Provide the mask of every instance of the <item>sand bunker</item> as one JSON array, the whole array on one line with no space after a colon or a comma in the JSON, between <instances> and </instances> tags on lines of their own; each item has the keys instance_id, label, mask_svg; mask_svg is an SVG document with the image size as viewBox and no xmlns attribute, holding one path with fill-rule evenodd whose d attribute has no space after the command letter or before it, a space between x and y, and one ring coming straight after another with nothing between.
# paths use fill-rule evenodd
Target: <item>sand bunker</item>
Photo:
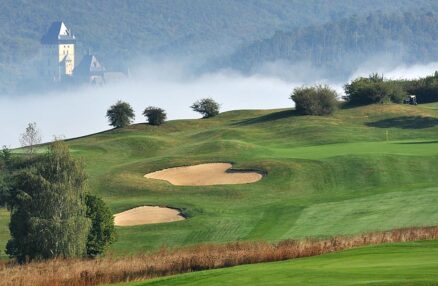
<instances>
[{"instance_id":1,"label":"sand bunker","mask_svg":"<svg viewBox=\"0 0 438 286\"><path fill-rule=\"evenodd\" d=\"M185 219L178 210L164 207L152 206L142 206L125 211L114 215L114 222L116 226L130 226L161 223L179 221Z\"/></svg>"},{"instance_id":2,"label":"sand bunker","mask_svg":"<svg viewBox=\"0 0 438 286\"><path fill-rule=\"evenodd\" d=\"M174 185L185 186L201 186L212 185L235 184L253 183L262 179L263 175L259 173L251 171L228 170L233 166L228 163L209 163L207 164L202 164L190 166L178 167L166 169L144 175L146 178L153 179L165 180Z\"/></svg>"}]
</instances>

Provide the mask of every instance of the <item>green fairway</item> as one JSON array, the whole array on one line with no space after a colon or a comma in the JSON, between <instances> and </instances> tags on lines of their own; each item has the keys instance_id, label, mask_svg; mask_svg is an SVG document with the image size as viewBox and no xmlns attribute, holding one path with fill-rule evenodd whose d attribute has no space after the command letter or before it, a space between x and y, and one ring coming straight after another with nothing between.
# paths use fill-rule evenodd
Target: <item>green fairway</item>
<instances>
[{"instance_id":1,"label":"green fairway","mask_svg":"<svg viewBox=\"0 0 438 286\"><path fill-rule=\"evenodd\" d=\"M391 244L371 247L367 247L320 256L280 262L240 266L230 268L198 272L143 282L119 284L129 286L150 286L154 285L165 286L200 285L255 285L331 285L335 286L346 285L386 285L438 285L438 241L425 241L415 243Z\"/></svg>"},{"instance_id":2,"label":"green fairway","mask_svg":"<svg viewBox=\"0 0 438 286\"><path fill-rule=\"evenodd\" d=\"M411 226L438 225L438 110L433 106L378 105L339 110L334 116L298 116L293 110L252 110L227 112L210 119L170 121L159 127L139 124L123 129L109 131L68 141L73 154L84 159L89 177L89 190L102 196L115 213L143 205L168 206L181 209L188 219L180 222L117 228L118 240L109 250L117 256L153 250L165 245L171 247L214 242L220 243L239 240L258 240L277 241L282 239L349 234ZM143 178L146 173L166 168L208 162L232 162L235 168L263 169L268 174L261 181L251 184L189 187L172 185L166 182ZM7 235L1 235L0 242L4 245Z\"/></svg>"}]
</instances>

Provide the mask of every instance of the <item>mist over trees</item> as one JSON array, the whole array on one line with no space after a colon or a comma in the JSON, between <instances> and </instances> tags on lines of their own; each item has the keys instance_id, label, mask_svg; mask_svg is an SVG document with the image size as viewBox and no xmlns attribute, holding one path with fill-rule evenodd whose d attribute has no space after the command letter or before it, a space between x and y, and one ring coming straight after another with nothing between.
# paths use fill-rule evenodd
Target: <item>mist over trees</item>
<instances>
[{"instance_id":1,"label":"mist over trees","mask_svg":"<svg viewBox=\"0 0 438 286\"><path fill-rule=\"evenodd\" d=\"M358 19L379 12L385 14L409 12L415 14L438 10L438 2L431 0L390 0L386 1L372 0L335 0L329 1L311 0L307 1L291 0L279 0L275 1L259 0L248 1L244 0L198 1L187 0L175 1L168 0L158 1L115 1L93 2L83 0L73 1L57 1L47 9L46 3L28 0L3 0L0 12L1 39L0 44L0 93L25 92L31 83L42 89L38 81L44 61L41 57L41 37L47 30L52 20L64 20L79 40L76 50L79 56L85 54L89 49L96 54L109 70L125 71L143 57L157 57L184 58L196 54L195 65L210 68L216 65L209 62L216 58L224 59L241 47L250 46L250 48L237 52L234 61L247 50L249 55L230 66L244 70L256 63L283 58L286 50L292 52L291 60L295 60L294 51L305 51L301 59L312 59L333 64L331 60L336 53L344 53L343 47L349 47L348 42L357 43L348 34L342 35L344 29L331 31L330 26L324 29L324 24L331 23L357 15ZM437 41L421 36L424 32L431 34L435 28L424 23L426 30L418 29L419 37L414 34L402 32L404 38L413 36L418 45L418 59L426 60L424 48L428 46L430 41ZM287 49L280 44L268 43L274 34L272 41L285 41L293 46ZM378 36L381 30L371 25L368 33ZM347 20L352 24L351 30L361 23L354 20ZM358 45L363 42L362 34L357 34ZM269 39L253 45L258 47L253 49L251 43ZM395 21L391 27L398 29ZM331 43L334 35L336 44ZM191 15L184 18L180 15ZM219 60L223 64L227 60ZM325 59L324 50L328 55ZM404 24L401 29L407 29ZM340 35L332 34L338 31Z\"/></svg>"},{"instance_id":2,"label":"mist over trees","mask_svg":"<svg viewBox=\"0 0 438 286\"><path fill-rule=\"evenodd\" d=\"M325 78L343 80L367 60L377 57L376 65L386 65L385 61L394 61L408 64L438 61L438 14L433 9L428 12L417 13L391 14L376 13L365 16L355 16L322 25L316 25L297 28L291 31L280 31L270 38L256 42L240 49L230 56L218 59L216 64L220 67L231 67L246 72L256 71L265 63L282 61L292 65L305 63L308 69L313 67L323 74ZM288 72L286 67L284 73Z\"/></svg>"}]
</instances>

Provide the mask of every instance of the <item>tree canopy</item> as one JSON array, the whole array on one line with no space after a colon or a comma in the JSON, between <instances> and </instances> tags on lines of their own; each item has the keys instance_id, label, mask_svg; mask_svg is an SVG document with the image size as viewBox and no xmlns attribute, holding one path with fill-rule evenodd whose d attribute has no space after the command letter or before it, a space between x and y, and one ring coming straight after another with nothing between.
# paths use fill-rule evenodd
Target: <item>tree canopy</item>
<instances>
[{"instance_id":1,"label":"tree canopy","mask_svg":"<svg viewBox=\"0 0 438 286\"><path fill-rule=\"evenodd\" d=\"M191 107L193 111L200 113L203 117L204 118L208 118L213 117L219 114L219 111L220 105L215 101L211 98L205 98L200 100L199 100L192 104Z\"/></svg>"},{"instance_id":2,"label":"tree canopy","mask_svg":"<svg viewBox=\"0 0 438 286\"><path fill-rule=\"evenodd\" d=\"M110 125L116 128L122 128L127 126L130 125L135 117L134 111L129 103L119 100L107 110L106 118L107 117L108 118Z\"/></svg>"}]
</instances>

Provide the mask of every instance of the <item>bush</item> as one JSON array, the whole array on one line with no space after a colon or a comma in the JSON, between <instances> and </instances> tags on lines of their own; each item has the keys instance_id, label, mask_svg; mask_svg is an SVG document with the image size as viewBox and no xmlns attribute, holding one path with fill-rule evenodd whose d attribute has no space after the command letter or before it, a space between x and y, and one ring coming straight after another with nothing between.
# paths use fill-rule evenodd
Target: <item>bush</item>
<instances>
[{"instance_id":1,"label":"bush","mask_svg":"<svg viewBox=\"0 0 438 286\"><path fill-rule=\"evenodd\" d=\"M130 125L135 116L134 112L131 106L127 103L119 100L116 104L112 105L108 110L106 116L108 119L110 123L110 125L116 128L122 128L127 126Z\"/></svg>"},{"instance_id":2,"label":"bush","mask_svg":"<svg viewBox=\"0 0 438 286\"><path fill-rule=\"evenodd\" d=\"M316 86L295 88L292 95L291 94L291 98L295 103L296 109L299 113L307 115L328 115L333 113L337 108L338 104L336 91L332 89L327 86L318 85Z\"/></svg>"},{"instance_id":3,"label":"bush","mask_svg":"<svg viewBox=\"0 0 438 286\"><path fill-rule=\"evenodd\" d=\"M366 78L361 77L354 80L350 83L345 85L344 90L345 88L346 98L347 102L352 105L364 105L376 103L392 102L397 103L401 103L407 94L401 85L394 81L386 81L381 77L376 74L373 74Z\"/></svg>"},{"instance_id":4,"label":"bush","mask_svg":"<svg viewBox=\"0 0 438 286\"><path fill-rule=\"evenodd\" d=\"M212 99L210 98L206 98L196 101L191 107L194 111L202 114L204 119L205 118L213 117L219 114L219 109L220 105Z\"/></svg>"},{"instance_id":5,"label":"bush","mask_svg":"<svg viewBox=\"0 0 438 286\"><path fill-rule=\"evenodd\" d=\"M147 119L148 123L151 125L158 125L156 126L163 124L167 116L165 111L162 109L157 107L149 106L144 110L143 114Z\"/></svg>"},{"instance_id":6,"label":"bush","mask_svg":"<svg viewBox=\"0 0 438 286\"><path fill-rule=\"evenodd\" d=\"M86 252L89 257L95 257L99 255L104 253L107 248L115 239L115 232L113 215L102 199L96 196L89 194L87 194L85 198L87 209L87 216L91 221L91 226L90 231L88 235L86 247Z\"/></svg>"}]
</instances>

